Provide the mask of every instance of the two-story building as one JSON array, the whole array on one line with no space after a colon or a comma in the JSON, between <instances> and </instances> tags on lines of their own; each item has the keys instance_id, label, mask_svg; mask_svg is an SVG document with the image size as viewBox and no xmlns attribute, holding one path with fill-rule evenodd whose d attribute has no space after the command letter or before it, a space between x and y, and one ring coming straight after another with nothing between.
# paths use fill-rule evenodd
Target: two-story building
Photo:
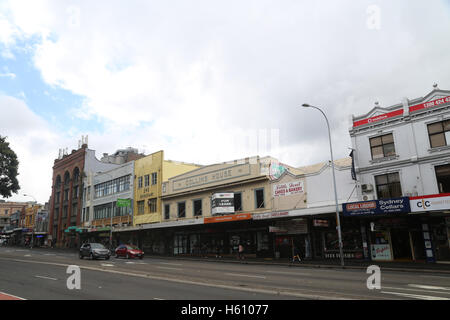
<instances>
[{"instance_id":1,"label":"two-story building","mask_svg":"<svg viewBox=\"0 0 450 320\"><path fill-rule=\"evenodd\" d=\"M377 102L374 108L364 115L352 116L350 129L355 167L358 181L357 193L360 203L346 204L344 210L345 219L357 219L367 226L368 233L363 240L370 248L372 260L450 261L450 90L440 90L435 84L434 89L424 97L411 99L404 98L402 102L391 106L383 107Z\"/></svg>"}]
</instances>

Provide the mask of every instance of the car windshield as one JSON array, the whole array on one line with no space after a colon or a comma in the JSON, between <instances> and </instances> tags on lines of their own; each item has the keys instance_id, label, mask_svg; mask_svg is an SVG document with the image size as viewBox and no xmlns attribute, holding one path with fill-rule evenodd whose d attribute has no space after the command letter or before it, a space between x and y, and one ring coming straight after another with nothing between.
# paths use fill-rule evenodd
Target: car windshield
<instances>
[{"instance_id":1,"label":"car windshield","mask_svg":"<svg viewBox=\"0 0 450 320\"><path fill-rule=\"evenodd\" d=\"M102 244L98 243L91 243L91 248L96 249L105 249L105 248Z\"/></svg>"},{"instance_id":2,"label":"car windshield","mask_svg":"<svg viewBox=\"0 0 450 320\"><path fill-rule=\"evenodd\" d=\"M140 249L135 246L127 245L127 248L130 250L138 250Z\"/></svg>"}]
</instances>

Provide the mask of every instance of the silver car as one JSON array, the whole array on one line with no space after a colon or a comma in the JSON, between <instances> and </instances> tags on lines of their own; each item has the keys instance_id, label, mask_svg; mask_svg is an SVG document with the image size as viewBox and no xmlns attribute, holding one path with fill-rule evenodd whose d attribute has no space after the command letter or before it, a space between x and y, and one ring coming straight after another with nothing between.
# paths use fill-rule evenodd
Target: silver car
<instances>
[{"instance_id":1,"label":"silver car","mask_svg":"<svg viewBox=\"0 0 450 320\"><path fill-rule=\"evenodd\" d=\"M79 258L82 259L87 256L92 260L95 259L99 258L103 258L107 260L109 259L111 254L109 250L99 243L86 243L81 246L79 254Z\"/></svg>"}]
</instances>

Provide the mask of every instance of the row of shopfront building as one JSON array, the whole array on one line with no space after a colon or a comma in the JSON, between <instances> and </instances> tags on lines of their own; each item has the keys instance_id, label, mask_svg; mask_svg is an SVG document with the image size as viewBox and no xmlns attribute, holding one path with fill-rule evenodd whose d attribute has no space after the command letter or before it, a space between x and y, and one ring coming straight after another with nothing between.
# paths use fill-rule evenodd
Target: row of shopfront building
<instances>
[{"instance_id":1,"label":"row of shopfront building","mask_svg":"<svg viewBox=\"0 0 450 320\"><path fill-rule=\"evenodd\" d=\"M295 167L284 164L271 157L242 159L206 166L165 160L163 150L146 156L137 154L122 163L116 161L119 153L97 160L84 143L81 148L55 161L50 212L49 237L61 246L76 246L85 241L98 241L106 244L133 243L149 254L176 255L234 255L239 244L243 244L247 255L264 258L282 259L291 257L295 246L306 259L339 259L339 243L336 228L336 211L330 161L304 167ZM384 108L378 104L367 114L353 118L349 130L353 149L350 157L335 161L338 202L345 258L381 261L409 261L450 262L450 143L445 132L450 131L450 92L436 88L424 97L411 100L405 99L400 104Z\"/></svg>"}]
</instances>

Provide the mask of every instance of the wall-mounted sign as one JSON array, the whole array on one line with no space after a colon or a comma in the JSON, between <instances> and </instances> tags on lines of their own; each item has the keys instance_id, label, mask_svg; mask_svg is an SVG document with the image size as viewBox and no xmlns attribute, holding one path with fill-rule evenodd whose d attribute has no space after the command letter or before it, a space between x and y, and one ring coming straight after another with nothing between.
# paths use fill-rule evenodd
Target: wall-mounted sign
<instances>
[{"instance_id":1,"label":"wall-mounted sign","mask_svg":"<svg viewBox=\"0 0 450 320\"><path fill-rule=\"evenodd\" d=\"M314 219L313 222L313 226L316 227L328 227L329 225L329 221L327 220Z\"/></svg>"},{"instance_id":2,"label":"wall-mounted sign","mask_svg":"<svg viewBox=\"0 0 450 320\"><path fill-rule=\"evenodd\" d=\"M131 205L131 199L117 199L116 206L119 207L130 207Z\"/></svg>"},{"instance_id":3,"label":"wall-mounted sign","mask_svg":"<svg viewBox=\"0 0 450 320\"><path fill-rule=\"evenodd\" d=\"M287 169L287 167L280 163L276 162L271 162L269 168L269 176L271 180L275 180L279 178Z\"/></svg>"},{"instance_id":4,"label":"wall-mounted sign","mask_svg":"<svg viewBox=\"0 0 450 320\"><path fill-rule=\"evenodd\" d=\"M450 96L446 96L446 97L441 98L431 101L416 105L412 106L409 108L409 112L413 112L416 111L433 107L446 103L450 102Z\"/></svg>"},{"instance_id":5,"label":"wall-mounted sign","mask_svg":"<svg viewBox=\"0 0 450 320\"><path fill-rule=\"evenodd\" d=\"M235 221L248 220L252 218L252 214L247 213L243 213L241 214L231 215L212 217L205 217L204 220L204 224L211 223L228 222Z\"/></svg>"},{"instance_id":6,"label":"wall-mounted sign","mask_svg":"<svg viewBox=\"0 0 450 320\"><path fill-rule=\"evenodd\" d=\"M410 213L410 205L408 197L402 197L400 198L396 198L379 200L367 201L348 203L343 203L343 212L344 216L361 216L370 215L389 214Z\"/></svg>"},{"instance_id":7,"label":"wall-mounted sign","mask_svg":"<svg viewBox=\"0 0 450 320\"><path fill-rule=\"evenodd\" d=\"M436 210L450 210L450 196L449 192L444 194L439 194L423 196L414 197L410 197L410 202L411 212L429 211Z\"/></svg>"},{"instance_id":8,"label":"wall-mounted sign","mask_svg":"<svg viewBox=\"0 0 450 320\"><path fill-rule=\"evenodd\" d=\"M278 184L273 185L273 196L275 197L284 196L288 196L302 193L304 192L304 188L303 181L299 180L300 181L294 181L286 183Z\"/></svg>"},{"instance_id":9,"label":"wall-mounted sign","mask_svg":"<svg viewBox=\"0 0 450 320\"><path fill-rule=\"evenodd\" d=\"M211 205L212 209L212 215L223 214L229 214L234 213L235 209L234 208L234 193L216 193L212 195L212 201Z\"/></svg>"},{"instance_id":10,"label":"wall-mounted sign","mask_svg":"<svg viewBox=\"0 0 450 320\"><path fill-rule=\"evenodd\" d=\"M255 214L253 216L253 220L259 220L268 219L285 217L289 216L289 211L282 211L280 212L271 212L267 213Z\"/></svg>"},{"instance_id":11,"label":"wall-mounted sign","mask_svg":"<svg viewBox=\"0 0 450 320\"><path fill-rule=\"evenodd\" d=\"M375 122L381 121L390 118L403 115L403 109L399 109L394 111L379 115L364 119L357 121L356 120L353 124L353 127L356 127L362 125L369 124Z\"/></svg>"},{"instance_id":12,"label":"wall-mounted sign","mask_svg":"<svg viewBox=\"0 0 450 320\"><path fill-rule=\"evenodd\" d=\"M373 260L392 260L391 251L390 245L388 244L373 244L375 245L371 245L372 259Z\"/></svg>"}]
</instances>

